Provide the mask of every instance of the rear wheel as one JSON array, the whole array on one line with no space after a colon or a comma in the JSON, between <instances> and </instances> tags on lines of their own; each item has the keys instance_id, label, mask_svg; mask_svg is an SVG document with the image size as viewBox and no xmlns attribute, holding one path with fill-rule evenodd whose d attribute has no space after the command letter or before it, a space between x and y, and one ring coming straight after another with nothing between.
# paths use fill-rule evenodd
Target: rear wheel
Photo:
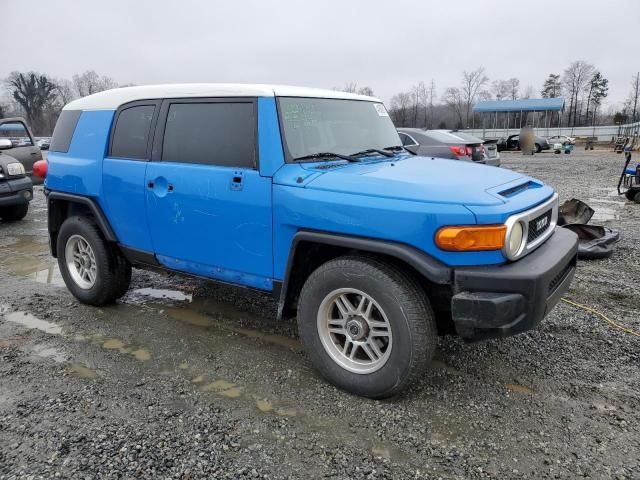
<instances>
[{"instance_id":1,"label":"rear wheel","mask_svg":"<svg viewBox=\"0 0 640 480\"><path fill-rule=\"evenodd\" d=\"M372 398L385 398L399 393L424 371L435 350L437 336L434 318L428 299L416 281L400 268L375 258L360 256L345 256L325 263L310 275L301 292L298 310L298 325L300 337L314 367L330 382L347 391Z\"/></svg>"},{"instance_id":2,"label":"rear wheel","mask_svg":"<svg viewBox=\"0 0 640 480\"><path fill-rule=\"evenodd\" d=\"M69 218L62 224L58 236L57 249L58 263L65 283L70 291L80 302L97 306L111 303L124 294L128 289L131 277L131 266L128 261L112 248L102 235L101 231L90 218L75 216Z\"/></svg>"},{"instance_id":3,"label":"rear wheel","mask_svg":"<svg viewBox=\"0 0 640 480\"><path fill-rule=\"evenodd\" d=\"M17 221L22 219L28 214L29 203L24 204L16 205L8 207L4 207L0 209L0 217L5 221Z\"/></svg>"},{"instance_id":4,"label":"rear wheel","mask_svg":"<svg viewBox=\"0 0 640 480\"><path fill-rule=\"evenodd\" d=\"M541 145L537 143L536 142L535 147L536 153L540 153L542 150Z\"/></svg>"}]
</instances>

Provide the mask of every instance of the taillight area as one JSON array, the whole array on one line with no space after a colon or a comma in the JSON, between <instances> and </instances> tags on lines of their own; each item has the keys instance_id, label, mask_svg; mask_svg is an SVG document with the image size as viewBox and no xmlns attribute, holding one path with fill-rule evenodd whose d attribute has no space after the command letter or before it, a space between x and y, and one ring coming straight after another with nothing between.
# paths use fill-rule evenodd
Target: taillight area
<instances>
[{"instance_id":1,"label":"taillight area","mask_svg":"<svg viewBox=\"0 0 640 480\"><path fill-rule=\"evenodd\" d=\"M468 154L466 149L470 147L460 146L450 146L450 150L451 150L453 154L459 157L470 155L471 155L471 151L470 150Z\"/></svg>"},{"instance_id":2,"label":"taillight area","mask_svg":"<svg viewBox=\"0 0 640 480\"><path fill-rule=\"evenodd\" d=\"M465 150L467 156L472 156L473 154L473 148L469 146L467 146L466 145Z\"/></svg>"},{"instance_id":3,"label":"taillight area","mask_svg":"<svg viewBox=\"0 0 640 480\"><path fill-rule=\"evenodd\" d=\"M39 160L39 161L33 163L33 174L36 176L44 179L46 176L48 169L48 162L45 160Z\"/></svg>"}]
</instances>

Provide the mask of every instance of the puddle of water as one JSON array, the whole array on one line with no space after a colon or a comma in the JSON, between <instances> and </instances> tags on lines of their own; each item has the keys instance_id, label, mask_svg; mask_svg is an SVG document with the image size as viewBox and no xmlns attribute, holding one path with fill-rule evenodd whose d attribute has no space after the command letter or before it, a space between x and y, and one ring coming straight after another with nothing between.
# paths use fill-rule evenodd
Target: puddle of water
<instances>
[{"instance_id":1,"label":"puddle of water","mask_svg":"<svg viewBox=\"0 0 640 480\"><path fill-rule=\"evenodd\" d=\"M241 391L238 387L235 387L219 392L219 395L229 398L239 398L241 395Z\"/></svg>"},{"instance_id":2,"label":"puddle of water","mask_svg":"<svg viewBox=\"0 0 640 480\"><path fill-rule=\"evenodd\" d=\"M192 294L186 294L180 291L176 290L163 289L149 288L140 288L132 291L132 293L137 295L146 296L156 299L166 299L178 301L186 301L191 302L193 297Z\"/></svg>"},{"instance_id":3,"label":"puddle of water","mask_svg":"<svg viewBox=\"0 0 640 480\"><path fill-rule=\"evenodd\" d=\"M139 348L131 352L131 353L137 360L142 361L147 361L151 359L151 355L148 350L147 350L143 348Z\"/></svg>"},{"instance_id":4,"label":"puddle of water","mask_svg":"<svg viewBox=\"0 0 640 480\"><path fill-rule=\"evenodd\" d=\"M168 308L164 311L172 317L180 322L200 327L210 327L214 325L214 321L210 317L188 309L172 308Z\"/></svg>"},{"instance_id":5,"label":"puddle of water","mask_svg":"<svg viewBox=\"0 0 640 480\"><path fill-rule=\"evenodd\" d=\"M192 383L197 384L199 384L204 383L205 379L204 375L200 375L192 379Z\"/></svg>"},{"instance_id":6,"label":"puddle of water","mask_svg":"<svg viewBox=\"0 0 640 480\"><path fill-rule=\"evenodd\" d=\"M202 387L202 391L208 392L215 391L227 390L236 386L234 384L222 379L210 383ZM199 383L195 382L195 378L193 383Z\"/></svg>"},{"instance_id":7,"label":"puddle of water","mask_svg":"<svg viewBox=\"0 0 640 480\"><path fill-rule=\"evenodd\" d=\"M178 365L178 368L181 370L185 370L189 368L189 364L187 362L183 362Z\"/></svg>"},{"instance_id":8,"label":"puddle of water","mask_svg":"<svg viewBox=\"0 0 640 480\"><path fill-rule=\"evenodd\" d=\"M35 345L32 349L33 354L39 357L51 359L58 363L62 363L66 361L68 357L68 355L62 351L54 347L43 345Z\"/></svg>"},{"instance_id":9,"label":"puddle of water","mask_svg":"<svg viewBox=\"0 0 640 480\"><path fill-rule=\"evenodd\" d=\"M16 275L24 276L39 283L51 284L58 286L64 286L64 282L59 270L57 263L48 256L48 244L37 241L43 238L39 236L27 235L25 236L16 237L16 241L2 247L3 256L0 260L3 266L7 268L10 272Z\"/></svg>"},{"instance_id":10,"label":"puddle of water","mask_svg":"<svg viewBox=\"0 0 640 480\"><path fill-rule=\"evenodd\" d=\"M42 320L26 312L19 311L15 312L6 312L6 306L4 310L0 310L6 320L10 322L19 324L29 329L36 329L46 333L56 335L62 333L62 327L53 323Z\"/></svg>"},{"instance_id":11,"label":"puddle of water","mask_svg":"<svg viewBox=\"0 0 640 480\"><path fill-rule=\"evenodd\" d=\"M267 412L271 412L273 409L273 405L269 400L263 399L257 399L256 402L256 406L260 412L267 413Z\"/></svg>"},{"instance_id":12,"label":"puddle of water","mask_svg":"<svg viewBox=\"0 0 640 480\"><path fill-rule=\"evenodd\" d=\"M67 365L67 370L72 374L80 378L91 379L95 379L99 376L96 371L85 366L81 364L74 363Z\"/></svg>"},{"instance_id":13,"label":"puddle of water","mask_svg":"<svg viewBox=\"0 0 640 480\"><path fill-rule=\"evenodd\" d=\"M505 384L505 387L509 390L513 392L529 395L533 395L534 391L530 388L522 385L516 384Z\"/></svg>"},{"instance_id":14,"label":"puddle of water","mask_svg":"<svg viewBox=\"0 0 640 480\"><path fill-rule=\"evenodd\" d=\"M122 341L118 339L109 339L102 344L102 347L106 349L114 349L119 350L124 349L125 345L126 344Z\"/></svg>"},{"instance_id":15,"label":"puddle of water","mask_svg":"<svg viewBox=\"0 0 640 480\"><path fill-rule=\"evenodd\" d=\"M232 326L215 320L209 316L189 308L167 308L165 311L168 315L177 320L188 324L206 328L213 327L243 335L250 338L254 338L285 347L295 351L301 351L302 347L299 340L284 336L245 328Z\"/></svg>"}]
</instances>

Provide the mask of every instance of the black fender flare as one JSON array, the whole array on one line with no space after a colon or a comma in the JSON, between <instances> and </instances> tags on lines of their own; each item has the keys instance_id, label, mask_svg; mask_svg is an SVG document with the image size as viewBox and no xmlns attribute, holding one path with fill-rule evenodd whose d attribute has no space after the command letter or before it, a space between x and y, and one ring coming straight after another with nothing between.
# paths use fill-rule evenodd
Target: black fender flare
<instances>
[{"instance_id":1,"label":"black fender flare","mask_svg":"<svg viewBox=\"0 0 640 480\"><path fill-rule=\"evenodd\" d=\"M452 285L453 269L424 252L412 246L396 242L371 238L345 235L319 231L307 230L300 230L294 235L289 253L283 282L279 285L274 285L274 295L278 300L277 318L281 319L287 305L287 294L295 257L299 244L304 242L341 247L347 249L389 256L408 264L428 280L439 285Z\"/></svg>"},{"instance_id":2,"label":"black fender flare","mask_svg":"<svg viewBox=\"0 0 640 480\"><path fill-rule=\"evenodd\" d=\"M62 192L56 192L50 191L46 193L47 197L48 213L48 228L50 239L51 252L54 257L56 256L55 247L55 235L57 231L54 217L52 213L56 201L66 202L74 204L79 204L87 207L92 213L98 226L108 242L118 242L117 237L105 215L97 201L90 197Z\"/></svg>"}]
</instances>

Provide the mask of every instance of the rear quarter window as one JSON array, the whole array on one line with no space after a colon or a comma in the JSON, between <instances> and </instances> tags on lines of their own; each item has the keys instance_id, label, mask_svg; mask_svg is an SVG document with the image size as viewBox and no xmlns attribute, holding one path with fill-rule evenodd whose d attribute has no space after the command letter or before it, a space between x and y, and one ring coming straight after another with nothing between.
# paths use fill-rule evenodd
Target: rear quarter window
<instances>
[{"instance_id":1,"label":"rear quarter window","mask_svg":"<svg viewBox=\"0 0 640 480\"><path fill-rule=\"evenodd\" d=\"M152 121L155 109L155 105L137 105L122 110L118 115L113 133L110 156L119 158L136 159L143 159L147 158L147 149Z\"/></svg>"},{"instance_id":2,"label":"rear quarter window","mask_svg":"<svg viewBox=\"0 0 640 480\"><path fill-rule=\"evenodd\" d=\"M55 127L51 141L50 151L55 152L67 153L70 147L71 141L82 111L78 110L64 110L59 117Z\"/></svg>"}]
</instances>

